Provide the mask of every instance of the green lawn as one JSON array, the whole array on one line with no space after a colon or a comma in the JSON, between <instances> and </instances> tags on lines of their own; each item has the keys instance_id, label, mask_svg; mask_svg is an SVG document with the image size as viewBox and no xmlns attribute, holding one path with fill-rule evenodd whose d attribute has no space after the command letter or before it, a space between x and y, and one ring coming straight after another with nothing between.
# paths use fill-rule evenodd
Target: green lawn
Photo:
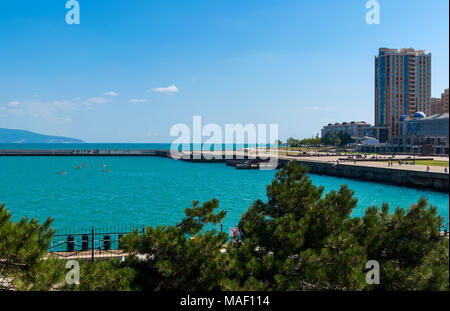
<instances>
[{"instance_id":1,"label":"green lawn","mask_svg":"<svg viewBox=\"0 0 450 311\"><path fill-rule=\"evenodd\" d=\"M434 160L430 161L424 160L417 160L415 161L416 165L423 165L432 166L445 167L449 167L449 163L448 161ZM413 162L408 160L409 161L403 161L404 163L408 162L408 164Z\"/></svg>"}]
</instances>

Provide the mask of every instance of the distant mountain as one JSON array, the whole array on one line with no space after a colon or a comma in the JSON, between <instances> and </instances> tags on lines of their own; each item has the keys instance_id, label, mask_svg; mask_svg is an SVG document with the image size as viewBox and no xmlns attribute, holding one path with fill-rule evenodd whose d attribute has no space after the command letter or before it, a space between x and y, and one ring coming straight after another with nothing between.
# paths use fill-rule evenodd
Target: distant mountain
<instances>
[{"instance_id":1,"label":"distant mountain","mask_svg":"<svg viewBox=\"0 0 450 311\"><path fill-rule=\"evenodd\" d=\"M0 143L83 143L83 141L78 139L63 137L43 135L29 131L23 130L6 129L0 128Z\"/></svg>"}]
</instances>

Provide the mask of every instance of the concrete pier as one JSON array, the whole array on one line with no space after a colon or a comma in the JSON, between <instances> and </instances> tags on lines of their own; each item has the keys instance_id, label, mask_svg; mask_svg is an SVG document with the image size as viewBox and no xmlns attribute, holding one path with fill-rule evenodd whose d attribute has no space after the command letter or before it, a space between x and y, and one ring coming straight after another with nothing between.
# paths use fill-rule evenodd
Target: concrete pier
<instances>
[{"instance_id":1,"label":"concrete pier","mask_svg":"<svg viewBox=\"0 0 450 311\"><path fill-rule=\"evenodd\" d=\"M17 150L0 150L0 156L155 156L170 157L170 151L166 150L137 150L115 149L86 149L88 150L80 149L69 149L65 150L61 149L52 149L35 150L19 149Z\"/></svg>"}]
</instances>

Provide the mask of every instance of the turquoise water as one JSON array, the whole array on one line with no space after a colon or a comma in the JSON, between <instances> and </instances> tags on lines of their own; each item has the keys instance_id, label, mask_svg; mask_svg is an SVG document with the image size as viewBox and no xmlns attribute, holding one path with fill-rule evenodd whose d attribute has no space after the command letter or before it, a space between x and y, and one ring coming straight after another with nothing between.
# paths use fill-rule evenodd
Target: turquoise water
<instances>
[{"instance_id":1,"label":"turquoise water","mask_svg":"<svg viewBox=\"0 0 450 311\"><path fill-rule=\"evenodd\" d=\"M274 177L275 171L245 170L237 170L224 164L182 162L170 159L154 157L0 157L0 202L5 203L16 221L24 216L42 221L49 217L54 218L53 228L79 226L134 225L143 224L150 225L173 224L182 218L184 209L191 206L193 200L205 201L214 198L219 199L220 207L229 213L223 224L225 230L237 224L242 213L258 198L266 199L265 188ZM448 215L449 205L449 198L447 194L326 176L311 175L314 184L324 186L326 190L337 189L344 183L354 190L359 203L354 215L359 215L370 205L381 206L381 202L388 202L393 207L398 206L406 208L423 196L427 197L432 204L437 206L441 215ZM64 171L66 175L57 174Z\"/></svg>"}]
</instances>

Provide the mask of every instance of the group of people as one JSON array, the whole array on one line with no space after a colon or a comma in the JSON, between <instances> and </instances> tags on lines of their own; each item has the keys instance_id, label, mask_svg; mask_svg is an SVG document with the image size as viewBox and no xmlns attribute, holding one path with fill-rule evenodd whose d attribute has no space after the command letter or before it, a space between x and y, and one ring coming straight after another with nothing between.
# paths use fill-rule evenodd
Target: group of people
<instances>
[{"instance_id":1,"label":"group of people","mask_svg":"<svg viewBox=\"0 0 450 311\"><path fill-rule=\"evenodd\" d=\"M388 163L388 167L393 167L394 163L392 160L389 160ZM398 160L399 167L400 166L401 166L403 162L401 161L403 160ZM430 170L430 166L427 166L426 168L426 172L429 172ZM444 172L447 173L448 173L448 168L446 167L444 167ZM411 165L415 165L415 161L411 163Z\"/></svg>"},{"instance_id":2,"label":"group of people","mask_svg":"<svg viewBox=\"0 0 450 311\"><path fill-rule=\"evenodd\" d=\"M388 162L388 167L393 167L394 163L394 161L390 160ZM402 165L402 161L400 160L398 160L399 167L400 166Z\"/></svg>"}]
</instances>

